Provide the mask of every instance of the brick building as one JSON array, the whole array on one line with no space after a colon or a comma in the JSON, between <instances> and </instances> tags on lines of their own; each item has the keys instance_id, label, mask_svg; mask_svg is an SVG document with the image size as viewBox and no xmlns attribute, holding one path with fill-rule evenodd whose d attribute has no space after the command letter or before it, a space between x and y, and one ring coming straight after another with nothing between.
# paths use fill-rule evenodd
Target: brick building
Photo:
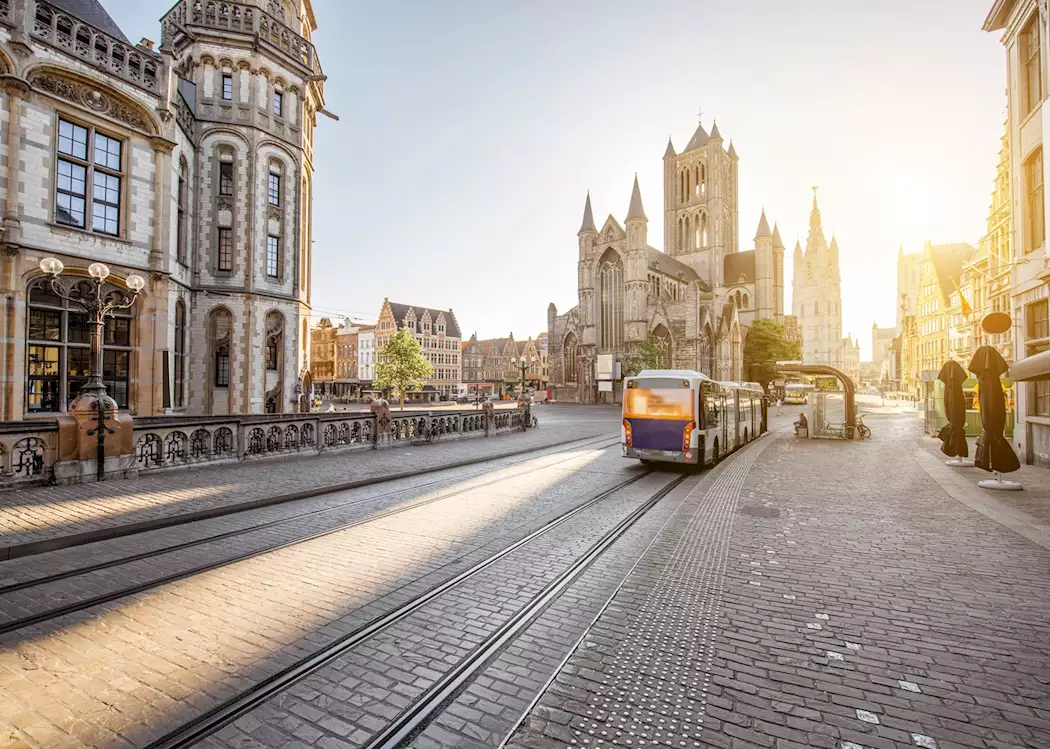
<instances>
[{"instance_id":1,"label":"brick building","mask_svg":"<svg viewBox=\"0 0 1050 749\"><path fill-rule=\"evenodd\" d=\"M4 213L4 325L10 343L0 350L2 418L18 419L29 413L65 411L84 377L85 327L83 317L41 286L40 260L53 255L64 263L68 277L84 276L87 265L98 260L109 265L117 289L132 271L146 275L149 283L130 314L109 324L106 335L104 380L119 405L141 415L285 412L301 408L300 394L309 390L308 337L313 129L323 101L321 69L309 38L316 25L310 1L248 0L236 20L213 5L179 0L161 20L162 44L131 43L96 0L11 0L0 4L0 73L3 79L0 200Z\"/></svg>"},{"instance_id":2,"label":"brick building","mask_svg":"<svg viewBox=\"0 0 1050 749\"><path fill-rule=\"evenodd\" d=\"M381 361L384 347L399 328L409 328L420 343L424 355L433 366L434 374L423 386L424 392L444 396L451 396L457 391L462 380L461 332L453 310L440 310L397 303L384 299L375 330L375 362Z\"/></svg>"}]
</instances>

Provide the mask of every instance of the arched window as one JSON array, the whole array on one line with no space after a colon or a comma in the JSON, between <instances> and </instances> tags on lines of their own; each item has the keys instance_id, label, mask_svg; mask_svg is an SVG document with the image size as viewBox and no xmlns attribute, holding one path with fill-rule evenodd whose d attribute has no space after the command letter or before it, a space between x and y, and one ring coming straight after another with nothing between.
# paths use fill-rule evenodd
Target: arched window
<instances>
[{"instance_id":1,"label":"arched window","mask_svg":"<svg viewBox=\"0 0 1050 749\"><path fill-rule=\"evenodd\" d=\"M216 388L228 388L230 384L230 340L232 329L232 314L228 309L220 307L213 310L210 315L210 334L212 349L212 380Z\"/></svg>"},{"instance_id":2,"label":"arched window","mask_svg":"<svg viewBox=\"0 0 1050 749\"><path fill-rule=\"evenodd\" d=\"M578 349L578 344L576 335L571 332L564 338L563 349L565 380L567 382L577 382L578 372L578 365L577 361Z\"/></svg>"},{"instance_id":3,"label":"arched window","mask_svg":"<svg viewBox=\"0 0 1050 749\"><path fill-rule=\"evenodd\" d=\"M710 328L707 327L702 335L700 345L700 365L704 374L713 378L715 375L715 353Z\"/></svg>"},{"instance_id":4,"label":"arched window","mask_svg":"<svg viewBox=\"0 0 1050 749\"><path fill-rule=\"evenodd\" d=\"M616 349L623 341L623 315L624 293L623 266L620 256L613 250L609 248L602 257L599 270L600 308L600 339L602 350Z\"/></svg>"},{"instance_id":5,"label":"arched window","mask_svg":"<svg viewBox=\"0 0 1050 749\"><path fill-rule=\"evenodd\" d=\"M672 343L670 334L667 328L662 324L655 327L651 334L651 339L661 351L658 369L671 369L672 353Z\"/></svg>"},{"instance_id":6,"label":"arched window","mask_svg":"<svg viewBox=\"0 0 1050 749\"><path fill-rule=\"evenodd\" d=\"M698 231L698 246L701 248L705 248L709 246L709 234L708 217L706 212L701 212L698 216L698 222L699 226Z\"/></svg>"},{"instance_id":7,"label":"arched window","mask_svg":"<svg viewBox=\"0 0 1050 749\"><path fill-rule=\"evenodd\" d=\"M692 244L692 220L690 216L686 216L685 221L685 229L686 245L683 249L692 249L693 245Z\"/></svg>"},{"instance_id":8,"label":"arched window","mask_svg":"<svg viewBox=\"0 0 1050 749\"><path fill-rule=\"evenodd\" d=\"M741 300L741 309L747 309L749 306L749 295L743 292Z\"/></svg>"},{"instance_id":9,"label":"arched window","mask_svg":"<svg viewBox=\"0 0 1050 749\"><path fill-rule=\"evenodd\" d=\"M702 186L701 165L698 164L695 168L695 183L694 192L697 197L702 197Z\"/></svg>"},{"instance_id":10,"label":"arched window","mask_svg":"<svg viewBox=\"0 0 1050 749\"><path fill-rule=\"evenodd\" d=\"M185 404L186 338L186 308L183 300L177 300L175 307L174 336L174 408L182 408Z\"/></svg>"},{"instance_id":11,"label":"arched window","mask_svg":"<svg viewBox=\"0 0 1050 749\"><path fill-rule=\"evenodd\" d=\"M179 263L186 264L187 260L187 241L188 237L187 226L187 216L188 196L187 192L188 164L185 156L180 156L180 162L177 195L176 257Z\"/></svg>"},{"instance_id":12,"label":"arched window","mask_svg":"<svg viewBox=\"0 0 1050 749\"><path fill-rule=\"evenodd\" d=\"M730 378L734 380L738 380L742 379L742 362L741 355L742 347L741 332L739 326L734 326L732 334L732 343L731 358L732 356Z\"/></svg>"},{"instance_id":13,"label":"arched window","mask_svg":"<svg viewBox=\"0 0 1050 749\"><path fill-rule=\"evenodd\" d=\"M44 279L37 279L29 286L26 339L26 410L30 412L63 412L86 383L91 369L90 343L93 326L82 311L52 293ZM103 360L102 377L108 393L122 409L128 409L132 338L131 333L132 310L120 310L115 317L106 320L103 332ZM119 289L106 284L104 290L120 293Z\"/></svg>"}]
</instances>

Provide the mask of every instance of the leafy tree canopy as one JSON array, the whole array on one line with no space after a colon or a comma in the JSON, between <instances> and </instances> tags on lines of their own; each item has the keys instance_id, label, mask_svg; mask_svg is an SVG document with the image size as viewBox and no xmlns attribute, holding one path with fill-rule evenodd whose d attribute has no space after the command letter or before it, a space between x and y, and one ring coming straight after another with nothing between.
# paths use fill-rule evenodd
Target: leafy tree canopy
<instances>
[{"instance_id":1,"label":"leafy tree canopy","mask_svg":"<svg viewBox=\"0 0 1050 749\"><path fill-rule=\"evenodd\" d=\"M651 334L640 345L638 351L624 362L622 369L624 377L635 376L645 369L660 369L665 368L665 351L655 336Z\"/></svg>"},{"instance_id":2,"label":"leafy tree canopy","mask_svg":"<svg viewBox=\"0 0 1050 749\"><path fill-rule=\"evenodd\" d=\"M376 364L376 374L373 386L381 390L392 389L397 392L400 400L400 409L404 409L405 396L408 391L417 390L433 375L433 367L423 354L420 343L409 329L401 328L391 338L384 348Z\"/></svg>"},{"instance_id":3,"label":"leafy tree canopy","mask_svg":"<svg viewBox=\"0 0 1050 749\"><path fill-rule=\"evenodd\" d=\"M754 322L750 328L744 343L744 352L743 357L744 371L748 381L761 383L765 389L776 377L776 361L797 360L801 358L801 342L787 340L783 326L765 318Z\"/></svg>"}]
</instances>

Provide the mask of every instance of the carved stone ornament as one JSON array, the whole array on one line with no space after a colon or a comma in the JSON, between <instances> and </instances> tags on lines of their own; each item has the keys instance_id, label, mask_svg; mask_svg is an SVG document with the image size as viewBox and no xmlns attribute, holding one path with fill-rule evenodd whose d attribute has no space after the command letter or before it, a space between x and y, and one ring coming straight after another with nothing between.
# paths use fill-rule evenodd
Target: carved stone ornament
<instances>
[{"instance_id":1,"label":"carved stone ornament","mask_svg":"<svg viewBox=\"0 0 1050 749\"><path fill-rule=\"evenodd\" d=\"M232 211L232 202L229 198L225 197L220 197L217 203L217 209L220 211Z\"/></svg>"},{"instance_id":2,"label":"carved stone ornament","mask_svg":"<svg viewBox=\"0 0 1050 749\"><path fill-rule=\"evenodd\" d=\"M140 131L153 132L153 127L148 119L126 104L87 84L49 74L37 74L31 80L31 84L34 88L71 102L108 117L122 122Z\"/></svg>"},{"instance_id":3,"label":"carved stone ornament","mask_svg":"<svg viewBox=\"0 0 1050 749\"><path fill-rule=\"evenodd\" d=\"M268 208L268 218L274 220L281 220L281 211L279 207L270 205Z\"/></svg>"}]
</instances>

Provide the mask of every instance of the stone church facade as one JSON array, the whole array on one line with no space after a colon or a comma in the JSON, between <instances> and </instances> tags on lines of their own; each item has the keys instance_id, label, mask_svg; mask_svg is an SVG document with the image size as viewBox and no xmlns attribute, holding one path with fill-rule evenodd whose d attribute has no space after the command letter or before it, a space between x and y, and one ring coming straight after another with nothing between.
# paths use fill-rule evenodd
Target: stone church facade
<instances>
[{"instance_id":1,"label":"stone church facade","mask_svg":"<svg viewBox=\"0 0 1050 749\"><path fill-rule=\"evenodd\" d=\"M548 309L548 359L550 387L555 400L588 403L620 400L615 385L612 392L600 393L596 368L599 355L610 354L621 364L637 353L641 344L651 337L663 348L665 367L698 370L717 380L743 380L743 344L748 327L758 318L783 322L784 248L777 226L771 228L763 211L751 249L741 251L738 224L738 155L731 142L726 149L716 123L709 134L700 124L682 153L677 153L669 140L665 154L663 188L664 252L650 246L647 221L637 177L623 225L610 214L599 231L595 224L589 194L578 236L578 304L560 316L553 302Z\"/></svg>"},{"instance_id":2,"label":"stone church facade","mask_svg":"<svg viewBox=\"0 0 1050 749\"><path fill-rule=\"evenodd\" d=\"M130 272L146 276L148 285L126 318L107 325L104 381L120 407L141 415L278 413L298 410L309 387L308 355L313 137L317 114L323 111L323 76L310 36L317 26L309 0L247 0L239 3L178 1L161 20L161 44L130 42L97 0L11 0L0 4L0 152L5 166L0 184L4 229L0 239L6 344L0 351L0 410L5 420L65 412L84 377L85 328L79 314L41 286L40 259L55 256L65 265L64 277L86 277L86 266L100 260L111 268L110 283L119 289Z\"/></svg>"}]
</instances>

